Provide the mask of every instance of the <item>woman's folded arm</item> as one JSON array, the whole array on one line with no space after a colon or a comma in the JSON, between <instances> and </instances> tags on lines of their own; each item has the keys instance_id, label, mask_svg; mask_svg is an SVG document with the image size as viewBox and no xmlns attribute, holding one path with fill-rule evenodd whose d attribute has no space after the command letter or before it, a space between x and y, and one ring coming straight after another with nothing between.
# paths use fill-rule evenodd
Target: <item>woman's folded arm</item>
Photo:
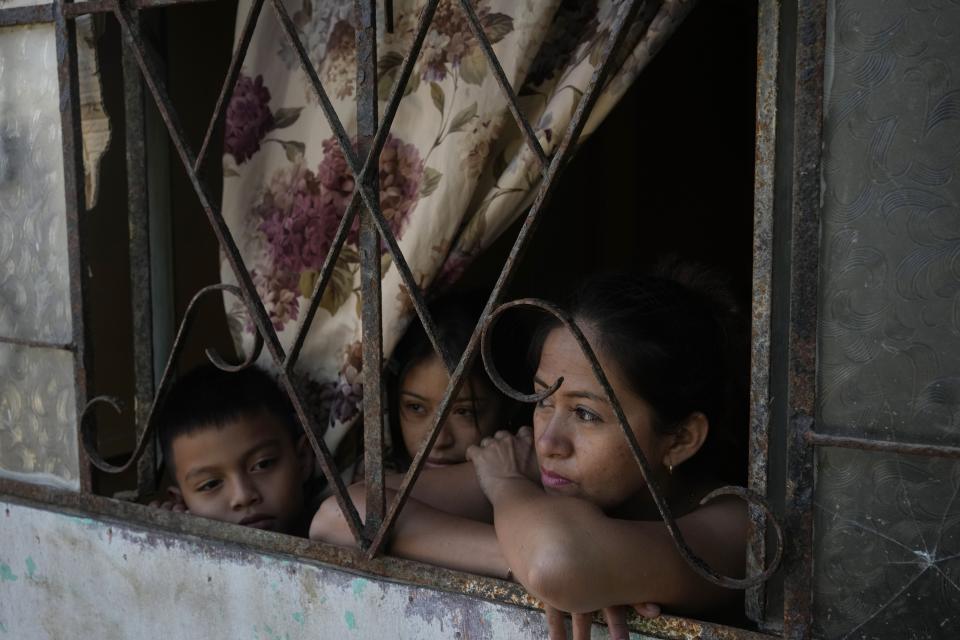
<instances>
[{"instance_id":1,"label":"woman's folded arm","mask_svg":"<svg viewBox=\"0 0 960 640\"><path fill-rule=\"evenodd\" d=\"M608 517L596 506L582 499L548 495L530 481L517 478L501 483L491 497L495 510L495 530L504 555L517 579L533 594L554 607L571 612L588 612L613 605L654 602L677 612L702 612L727 605L738 597L738 592L713 585L696 574L681 557L663 522L623 520ZM747 516L742 504L726 501L702 507L678 520L678 525L691 548L712 567L726 575L739 576L743 573Z\"/></svg>"}]
</instances>

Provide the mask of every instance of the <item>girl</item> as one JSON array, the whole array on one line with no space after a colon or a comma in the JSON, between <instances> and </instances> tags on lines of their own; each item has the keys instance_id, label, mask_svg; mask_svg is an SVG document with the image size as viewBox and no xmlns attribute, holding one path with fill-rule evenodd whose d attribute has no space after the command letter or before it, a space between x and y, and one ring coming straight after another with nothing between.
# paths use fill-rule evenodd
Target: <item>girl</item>
<instances>
[{"instance_id":1,"label":"girl","mask_svg":"<svg viewBox=\"0 0 960 640\"><path fill-rule=\"evenodd\" d=\"M419 321L415 320L396 347L389 367L392 374L387 382L391 429L395 461L400 469L405 470L429 433L449 380L447 371ZM466 449L504 426L511 403L490 382L481 367L476 367L461 389L427 459L427 468L439 468L465 462ZM429 311L434 319L440 344L455 359L459 359L465 349L482 312L484 300L473 294L455 294L441 298L430 305Z\"/></svg>"},{"instance_id":2,"label":"girl","mask_svg":"<svg viewBox=\"0 0 960 640\"><path fill-rule=\"evenodd\" d=\"M574 613L574 638L589 636L589 612L631 603L657 603L681 614L713 617L738 601L738 593L714 585L697 575L679 555L656 509L613 410L588 361L570 331L558 323L544 326L534 382L538 392L563 378L556 392L537 403L532 426L513 435L501 431L467 450L482 492L493 508L493 525L471 521L411 500L396 524L391 552L398 555L502 577L511 575L545 603L552 637L564 637L561 610ZM689 546L716 571L737 578L743 573L748 521L746 505L734 499L720 499L701 506L699 500L724 483L717 471L726 377L724 350L727 337L718 318L718 307L690 288L663 278L605 277L586 283L575 300L571 313L596 354ZM343 543L345 525L335 505L317 513L312 534ZM627 637L621 616L608 615L612 637ZM470 568L459 559L470 553Z\"/></svg>"},{"instance_id":3,"label":"girl","mask_svg":"<svg viewBox=\"0 0 960 640\"><path fill-rule=\"evenodd\" d=\"M507 426L515 403L501 394L486 375L478 361L458 393L425 462L425 467L417 479L412 495L421 502L450 513L481 521L492 522L491 505L480 490L472 465L466 463L466 449ZM430 432L449 381L447 370L419 321L415 319L396 347L389 363L386 381L393 464L397 471L404 472ZM475 292L445 295L431 304L429 310L435 324L440 345L456 360L460 358L481 315L485 299ZM388 489L398 490L403 478L402 473L388 473L384 481ZM352 491L362 492L365 486L361 481Z\"/></svg>"}]
</instances>

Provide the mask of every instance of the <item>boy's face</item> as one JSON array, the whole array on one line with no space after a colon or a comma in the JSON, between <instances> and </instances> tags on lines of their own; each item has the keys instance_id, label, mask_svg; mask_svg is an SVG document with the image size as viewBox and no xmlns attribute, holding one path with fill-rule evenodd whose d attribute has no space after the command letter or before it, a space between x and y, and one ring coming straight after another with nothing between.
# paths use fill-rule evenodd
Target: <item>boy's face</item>
<instances>
[{"instance_id":1,"label":"boy's face","mask_svg":"<svg viewBox=\"0 0 960 640\"><path fill-rule=\"evenodd\" d=\"M282 423L267 411L238 418L224 425L200 430L174 438L171 447L177 484L187 507L191 513L204 517L277 532L291 532L303 513L303 485L312 471L312 454L303 437L295 444Z\"/></svg>"}]
</instances>

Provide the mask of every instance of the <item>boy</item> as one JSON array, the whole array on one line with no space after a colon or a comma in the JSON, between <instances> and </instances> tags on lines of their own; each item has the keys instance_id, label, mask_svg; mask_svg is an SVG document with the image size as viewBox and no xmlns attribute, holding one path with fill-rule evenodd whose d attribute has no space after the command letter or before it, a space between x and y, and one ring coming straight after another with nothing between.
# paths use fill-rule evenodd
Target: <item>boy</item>
<instances>
[{"instance_id":1,"label":"boy","mask_svg":"<svg viewBox=\"0 0 960 640\"><path fill-rule=\"evenodd\" d=\"M304 485L313 477L313 452L296 419L288 399L271 376L254 366L236 373L223 372L210 364L194 370L176 382L163 405L159 419L159 435L163 456L174 483L169 489L183 506L166 504L162 506L204 517L267 530L305 536L311 513L306 508Z\"/></svg>"}]
</instances>

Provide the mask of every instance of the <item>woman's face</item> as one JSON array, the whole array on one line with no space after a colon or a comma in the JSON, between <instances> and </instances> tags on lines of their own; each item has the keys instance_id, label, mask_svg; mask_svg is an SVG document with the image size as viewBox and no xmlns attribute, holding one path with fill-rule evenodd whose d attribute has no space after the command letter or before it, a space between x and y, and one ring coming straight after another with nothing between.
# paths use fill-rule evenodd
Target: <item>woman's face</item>
<instances>
[{"instance_id":1,"label":"woman's face","mask_svg":"<svg viewBox=\"0 0 960 640\"><path fill-rule=\"evenodd\" d=\"M474 374L464 383L430 452L426 463L428 467L436 467L465 462L465 450L504 426L500 422L502 399L486 380ZM411 366L400 381L399 396L399 416L404 445L409 455L413 457L429 433L449 381L446 369L436 355Z\"/></svg>"},{"instance_id":2,"label":"woman's face","mask_svg":"<svg viewBox=\"0 0 960 640\"><path fill-rule=\"evenodd\" d=\"M538 404L534 413L534 440L544 488L548 493L584 498L606 510L623 504L645 487L639 467L634 459L615 413L593 371L573 336L565 327L552 330L545 341L535 379L538 393L562 376L564 381L555 393ZM651 467L657 469L669 449L672 437L656 435L652 427L651 407L630 389L615 361L596 348L598 341L593 330L587 325L583 331L594 350Z\"/></svg>"}]
</instances>

